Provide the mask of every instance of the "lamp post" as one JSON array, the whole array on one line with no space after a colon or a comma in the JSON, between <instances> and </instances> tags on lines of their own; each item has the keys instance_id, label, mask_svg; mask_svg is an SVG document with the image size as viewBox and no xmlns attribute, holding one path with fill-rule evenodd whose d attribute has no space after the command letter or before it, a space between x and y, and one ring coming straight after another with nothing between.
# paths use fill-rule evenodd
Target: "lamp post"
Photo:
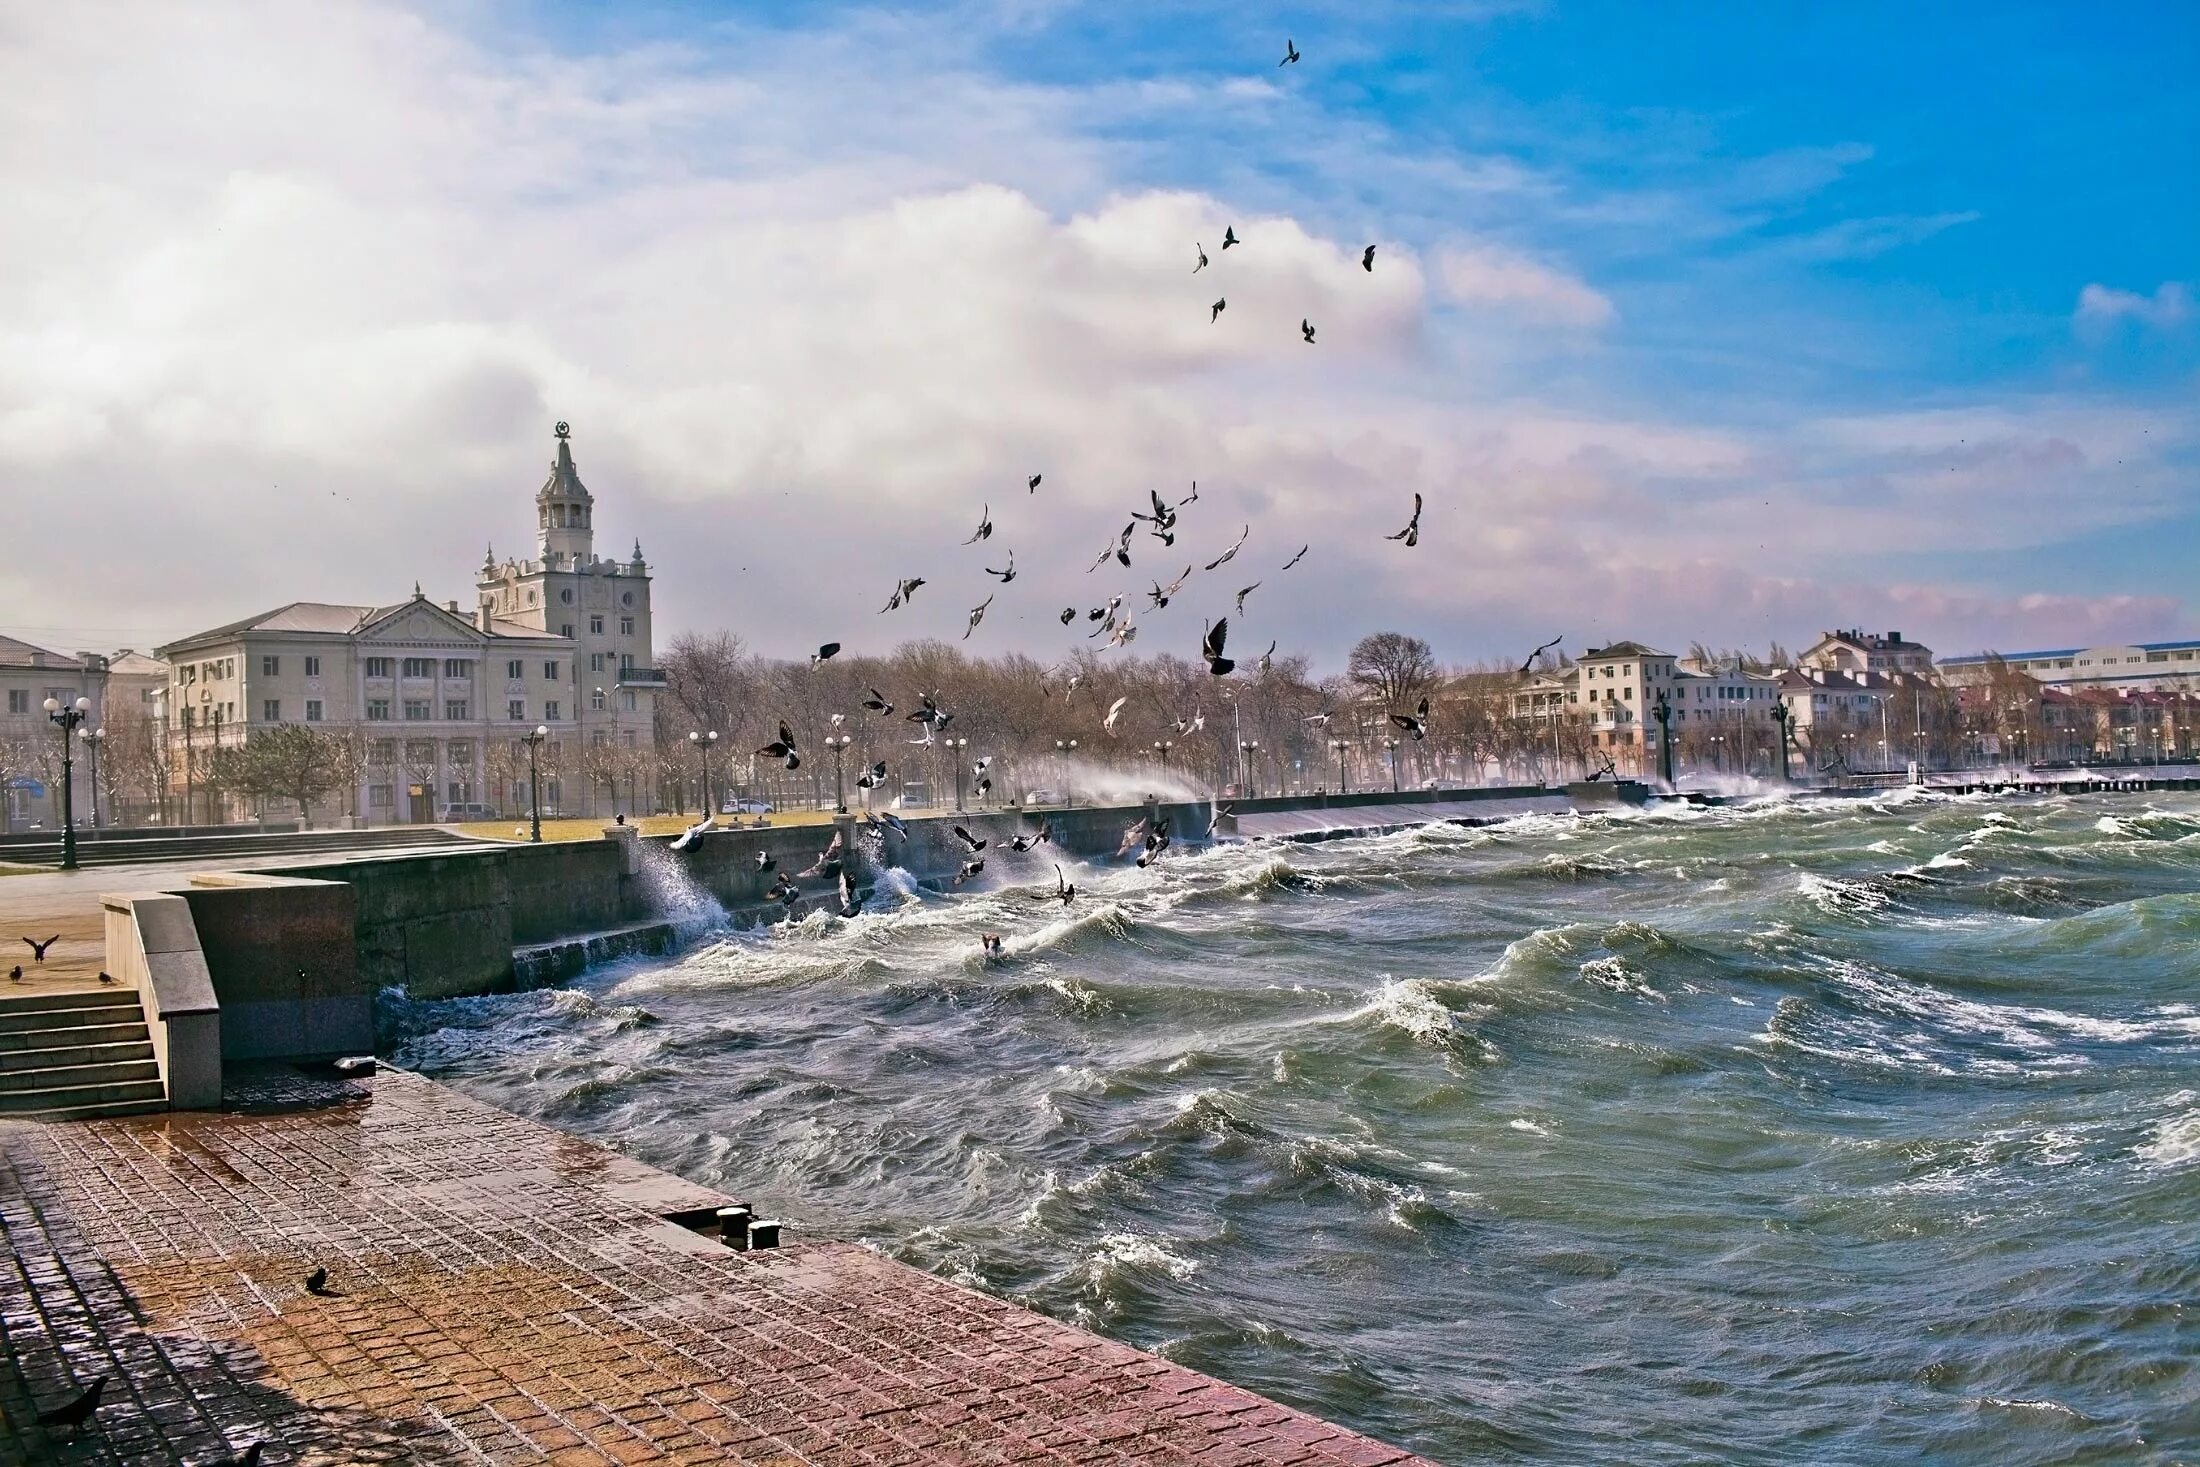
<instances>
[{"instance_id":1,"label":"lamp post","mask_svg":"<svg viewBox=\"0 0 2200 1467\"><path fill-rule=\"evenodd\" d=\"M217 703L211 708L212 724L212 746L210 752L210 787L220 772L219 765L224 717L222 705ZM217 801L218 786L209 789L209 817L217 817L223 813ZM215 818L210 818L210 823L221 823Z\"/></svg>"},{"instance_id":2,"label":"lamp post","mask_svg":"<svg viewBox=\"0 0 2200 1467\"><path fill-rule=\"evenodd\" d=\"M1777 726L1780 755L1780 779L1784 786L1791 781L1789 747L1791 713L1784 699L1776 698L1770 714Z\"/></svg>"},{"instance_id":3,"label":"lamp post","mask_svg":"<svg viewBox=\"0 0 2200 1467\"><path fill-rule=\"evenodd\" d=\"M1168 772L1170 751L1173 747L1173 741L1167 740L1158 740L1153 745L1153 749L1158 757L1165 778Z\"/></svg>"},{"instance_id":4,"label":"lamp post","mask_svg":"<svg viewBox=\"0 0 2200 1467\"><path fill-rule=\"evenodd\" d=\"M708 755L720 736L715 730L700 732L691 730L688 735L691 746L698 752L700 773L703 812L706 817L714 819L715 814L710 787Z\"/></svg>"},{"instance_id":5,"label":"lamp post","mask_svg":"<svg viewBox=\"0 0 2200 1467\"><path fill-rule=\"evenodd\" d=\"M963 753L969 746L969 738L950 738L942 740L955 764L956 813L965 813L965 789Z\"/></svg>"},{"instance_id":6,"label":"lamp post","mask_svg":"<svg viewBox=\"0 0 2200 1467\"><path fill-rule=\"evenodd\" d=\"M1257 740L1240 742L1241 758L1241 771L1247 798L1257 798L1257 756L1259 745Z\"/></svg>"},{"instance_id":7,"label":"lamp post","mask_svg":"<svg viewBox=\"0 0 2200 1467\"><path fill-rule=\"evenodd\" d=\"M538 751L549 735L546 725L538 725L531 733L521 736L519 741L527 747L529 760L530 780L530 801L531 817L530 842L541 843L541 832Z\"/></svg>"},{"instance_id":8,"label":"lamp post","mask_svg":"<svg viewBox=\"0 0 2200 1467\"><path fill-rule=\"evenodd\" d=\"M1395 738L1386 738L1383 743L1387 751L1393 780L1393 794L1400 792L1398 761L1399 740Z\"/></svg>"},{"instance_id":9,"label":"lamp post","mask_svg":"<svg viewBox=\"0 0 2200 1467\"><path fill-rule=\"evenodd\" d=\"M1674 786L1672 762L1670 726L1672 710L1667 691L1661 687L1658 691L1653 707L1653 713L1660 727L1660 738L1659 742L1663 780L1669 790Z\"/></svg>"},{"instance_id":10,"label":"lamp post","mask_svg":"<svg viewBox=\"0 0 2200 1467\"><path fill-rule=\"evenodd\" d=\"M102 727L95 729L81 729L78 736L86 746L91 764L91 826L96 831L100 826L99 794L100 789L99 761L101 748L108 736Z\"/></svg>"},{"instance_id":11,"label":"lamp post","mask_svg":"<svg viewBox=\"0 0 2200 1467\"><path fill-rule=\"evenodd\" d=\"M1338 738L1330 740L1330 745L1337 759L1338 771L1338 794L1349 793L1346 777L1346 752L1350 743L1346 740Z\"/></svg>"},{"instance_id":12,"label":"lamp post","mask_svg":"<svg viewBox=\"0 0 2200 1467\"><path fill-rule=\"evenodd\" d=\"M844 790L844 759L845 751L852 741L851 735L828 735L824 742L834 755L836 782L836 813L847 813Z\"/></svg>"},{"instance_id":13,"label":"lamp post","mask_svg":"<svg viewBox=\"0 0 2200 1467\"><path fill-rule=\"evenodd\" d=\"M1066 740L1058 739L1055 742L1063 787L1061 792L1065 809L1074 806L1074 794L1069 775L1069 756L1073 756L1078 746L1078 740L1071 738Z\"/></svg>"},{"instance_id":14,"label":"lamp post","mask_svg":"<svg viewBox=\"0 0 2200 1467\"><path fill-rule=\"evenodd\" d=\"M74 870L78 867L73 804L73 761L71 736L88 717L90 706L89 698L81 697L66 705L56 698L48 697L42 704L49 717L60 731L63 775L63 792L62 797L64 829L62 870Z\"/></svg>"}]
</instances>

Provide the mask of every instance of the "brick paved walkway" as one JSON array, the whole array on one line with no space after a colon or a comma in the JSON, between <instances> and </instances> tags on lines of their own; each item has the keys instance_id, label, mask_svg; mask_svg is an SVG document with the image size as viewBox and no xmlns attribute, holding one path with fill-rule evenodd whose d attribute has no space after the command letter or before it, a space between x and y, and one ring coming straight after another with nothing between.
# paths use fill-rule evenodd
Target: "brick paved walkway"
<instances>
[{"instance_id":1,"label":"brick paved walkway","mask_svg":"<svg viewBox=\"0 0 2200 1467\"><path fill-rule=\"evenodd\" d=\"M52 1125L0 1124L0 1334L0 1463L205 1463L264 1438L267 1463L742 1463L749 1464L1114 1463L1332 1467L1420 1460L1171 1364L838 1242L739 1253L663 1217L729 1199L409 1075L387 1072L365 1082L282 1080L282 1092L238 1090L257 1110ZM102 1374L112 1376L96 1428L75 1441L49 1439L31 1417ZM333 1297L307 1294L303 1277L326 1265Z\"/></svg>"}]
</instances>

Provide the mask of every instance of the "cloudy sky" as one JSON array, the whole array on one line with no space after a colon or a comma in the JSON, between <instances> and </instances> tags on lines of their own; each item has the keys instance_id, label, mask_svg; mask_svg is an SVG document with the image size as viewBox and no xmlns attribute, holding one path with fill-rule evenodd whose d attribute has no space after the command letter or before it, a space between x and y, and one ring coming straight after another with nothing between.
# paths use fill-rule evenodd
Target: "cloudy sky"
<instances>
[{"instance_id":1,"label":"cloudy sky","mask_svg":"<svg viewBox=\"0 0 2200 1467\"><path fill-rule=\"evenodd\" d=\"M1894 627L1949 651L2200 634L2200 14L2186 5L1934 7L1316 3L1284 8L1001 0L934 6L89 3L0 11L0 631L71 649L144 645L296 599L469 598L484 544L524 554L556 418L569 419L605 550L640 538L658 576L659 631L730 626L769 652L957 633L1010 547L1019 569L971 645L1059 651L1056 613L1217 555L1250 523L1247 549L1146 626L1139 648L1194 649L1199 621L1259 579L1239 641L1277 639L1331 666L1362 631L1408 629L1462 662L1567 640L1802 644L1830 625ZM1176 550L1139 540L1134 573L1084 573L1151 488L1178 499L1199 482ZM897 575L929 579L912 612L875 616ZM1388 543L1418 490L1428 499L1419 549ZM1000 529L985 548L961 548L986 501Z\"/></svg>"}]
</instances>

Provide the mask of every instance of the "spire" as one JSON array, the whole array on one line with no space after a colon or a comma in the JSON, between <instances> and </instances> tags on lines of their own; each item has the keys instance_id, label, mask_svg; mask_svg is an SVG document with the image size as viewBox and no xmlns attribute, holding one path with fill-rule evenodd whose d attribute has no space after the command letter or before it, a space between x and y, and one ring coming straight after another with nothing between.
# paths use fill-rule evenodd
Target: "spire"
<instances>
[{"instance_id":1,"label":"spire","mask_svg":"<svg viewBox=\"0 0 2200 1467\"><path fill-rule=\"evenodd\" d=\"M645 563L642 549L638 537L634 541L632 560L633 564L639 565Z\"/></svg>"},{"instance_id":2,"label":"spire","mask_svg":"<svg viewBox=\"0 0 2200 1467\"><path fill-rule=\"evenodd\" d=\"M550 475L538 495L538 500L548 501L553 499L589 503L593 497L579 479L570 447L570 427L561 420L555 427L557 450Z\"/></svg>"},{"instance_id":3,"label":"spire","mask_svg":"<svg viewBox=\"0 0 2200 1467\"><path fill-rule=\"evenodd\" d=\"M414 599L424 599L424 595L420 583L416 580L413 590L413 595Z\"/></svg>"}]
</instances>

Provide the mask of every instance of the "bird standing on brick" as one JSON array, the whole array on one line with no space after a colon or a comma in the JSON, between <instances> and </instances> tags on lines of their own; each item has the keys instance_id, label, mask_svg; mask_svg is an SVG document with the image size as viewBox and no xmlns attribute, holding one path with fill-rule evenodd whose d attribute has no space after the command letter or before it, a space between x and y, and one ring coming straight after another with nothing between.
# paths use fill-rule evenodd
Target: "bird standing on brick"
<instances>
[{"instance_id":1,"label":"bird standing on brick","mask_svg":"<svg viewBox=\"0 0 2200 1467\"><path fill-rule=\"evenodd\" d=\"M37 1414L36 1423L47 1427L67 1427L74 1434L90 1420L98 1407L108 1378L102 1375L93 1381L90 1387L63 1404Z\"/></svg>"},{"instance_id":2,"label":"bird standing on brick","mask_svg":"<svg viewBox=\"0 0 2200 1467\"><path fill-rule=\"evenodd\" d=\"M32 949L35 963L44 963L47 950L60 939L58 933L42 942L28 937L23 937L22 941Z\"/></svg>"}]
</instances>

